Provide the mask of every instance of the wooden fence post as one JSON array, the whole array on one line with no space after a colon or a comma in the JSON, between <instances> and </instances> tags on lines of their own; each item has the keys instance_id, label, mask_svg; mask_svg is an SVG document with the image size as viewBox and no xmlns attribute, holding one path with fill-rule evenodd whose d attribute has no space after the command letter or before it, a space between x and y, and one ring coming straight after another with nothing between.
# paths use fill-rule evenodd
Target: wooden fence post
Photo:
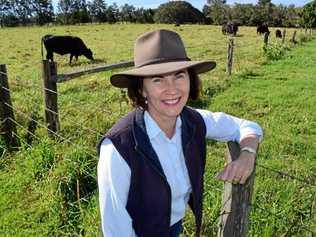
<instances>
[{"instance_id":1,"label":"wooden fence post","mask_svg":"<svg viewBox=\"0 0 316 237\"><path fill-rule=\"evenodd\" d=\"M218 237L243 237L247 236L248 228L248 219L254 181L255 169L248 179L245 184L233 184L226 182L224 186L224 190L222 198L222 203L221 214L219 224ZM240 152L240 148L238 144L234 142L229 142L228 145L229 152L228 157L228 162L235 160L239 157Z\"/></svg>"},{"instance_id":2,"label":"wooden fence post","mask_svg":"<svg viewBox=\"0 0 316 237\"><path fill-rule=\"evenodd\" d=\"M264 46L267 47L268 46L269 32L265 32L264 35Z\"/></svg>"},{"instance_id":3,"label":"wooden fence post","mask_svg":"<svg viewBox=\"0 0 316 237\"><path fill-rule=\"evenodd\" d=\"M0 92L0 108L1 130L0 132L3 137L7 147L10 150L16 149L19 145L19 141L17 135L16 127L14 122L12 121L15 121L14 114L12 107L12 103L11 100L7 74L6 65L2 64L0 66L0 87L1 85Z\"/></svg>"},{"instance_id":4,"label":"wooden fence post","mask_svg":"<svg viewBox=\"0 0 316 237\"><path fill-rule=\"evenodd\" d=\"M233 56L234 43L234 39L230 37L228 45L227 58L227 73L230 77L232 73Z\"/></svg>"},{"instance_id":5,"label":"wooden fence post","mask_svg":"<svg viewBox=\"0 0 316 237\"><path fill-rule=\"evenodd\" d=\"M59 118L58 114L57 93L57 84L55 80L55 78L57 74L57 68L55 63L54 62L50 62L47 60L43 60L42 63L43 66L42 70L43 84L43 88L45 103L45 120L47 125L48 131L48 135L51 137L55 137L57 132L59 129Z\"/></svg>"},{"instance_id":6,"label":"wooden fence post","mask_svg":"<svg viewBox=\"0 0 316 237\"><path fill-rule=\"evenodd\" d=\"M286 43L285 42L286 32L285 28L283 31L282 38L282 44Z\"/></svg>"},{"instance_id":7,"label":"wooden fence post","mask_svg":"<svg viewBox=\"0 0 316 237\"><path fill-rule=\"evenodd\" d=\"M292 43L295 44L297 43L296 38L295 40L296 34L296 29L293 33L291 40Z\"/></svg>"}]
</instances>

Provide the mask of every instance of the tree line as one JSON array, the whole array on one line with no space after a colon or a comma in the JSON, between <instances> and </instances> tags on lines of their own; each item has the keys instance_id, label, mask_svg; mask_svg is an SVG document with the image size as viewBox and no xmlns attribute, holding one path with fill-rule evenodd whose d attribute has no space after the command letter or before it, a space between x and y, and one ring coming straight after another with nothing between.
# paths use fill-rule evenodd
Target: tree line
<instances>
[{"instance_id":1,"label":"tree line","mask_svg":"<svg viewBox=\"0 0 316 237\"><path fill-rule=\"evenodd\" d=\"M70 24L87 23L91 22L100 23L106 22L111 23L121 22L142 23L160 23L183 24L188 23L211 24L221 25L229 21L234 21L240 25L253 26L265 22L270 26L289 27L305 27L311 28L316 27L316 0L313 1L301 7L296 7L293 5L286 6L281 4L277 5L273 4L270 0L259 0L257 4L236 4L232 6L226 4L226 0L208 0L202 11L195 8L189 3L185 1L171 1L161 5L156 9L151 9L137 8L132 5L126 4L119 7L116 3L109 5L103 0L94 0L90 1L82 0L58 0L57 9L53 7L52 0L0 0L0 25L10 27L24 25L34 25L57 24L65 25Z\"/></svg>"}]
</instances>

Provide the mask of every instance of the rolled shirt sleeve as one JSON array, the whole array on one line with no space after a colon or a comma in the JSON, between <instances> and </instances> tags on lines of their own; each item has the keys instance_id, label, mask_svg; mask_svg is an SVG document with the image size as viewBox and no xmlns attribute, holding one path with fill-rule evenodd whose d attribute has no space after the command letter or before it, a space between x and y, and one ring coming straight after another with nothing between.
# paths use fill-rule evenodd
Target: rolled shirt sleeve
<instances>
[{"instance_id":1,"label":"rolled shirt sleeve","mask_svg":"<svg viewBox=\"0 0 316 237\"><path fill-rule=\"evenodd\" d=\"M206 129L206 137L210 139L227 142L230 141L234 141L239 143L243 138L249 135L257 135L261 143L263 135L262 128L255 122L239 118L226 114L222 112L213 112L205 110L197 109L197 112L199 112L203 118L205 123Z\"/></svg>"},{"instance_id":2,"label":"rolled shirt sleeve","mask_svg":"<svg viewBox=\"0 0 316 237\"><path fill-rule=\"evenodd\" d=\"M98 174L99 201L100 205L101 221L103 236L108 237L120 237L124 236L129 237L137 237L132 226L132 220L127 211L126 207L130 183L131 171L125 160L120 155L109 139L105 139L102 143L100 150L100 155L97 170Z\"/></svg>"}]
</instances>

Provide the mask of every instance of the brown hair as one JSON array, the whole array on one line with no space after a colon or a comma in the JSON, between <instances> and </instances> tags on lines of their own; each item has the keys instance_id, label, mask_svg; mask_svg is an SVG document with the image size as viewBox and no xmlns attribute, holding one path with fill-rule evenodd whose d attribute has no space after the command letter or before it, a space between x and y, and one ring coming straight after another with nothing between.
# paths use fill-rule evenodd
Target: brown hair
<instances>
[{"instance_id":1,"label":"brown hair","mask_svg":"<svg viewBox=\"0 0 316 237\"><path fill-rule=\"evenodd\" d=\"M130 100L133 107L141 107L146 110L147 110L147 106L145 98L142 96L141 92L143 88L143 77L133 77L135 78L131 78L131 83L129 87L128 88L128 96ZM197 100L199 97L201 86L200 80L198 74L192 69L188 69L188 71L190 82L190 86L189 99L193 100Z\"/></svg>"}]
</instances>

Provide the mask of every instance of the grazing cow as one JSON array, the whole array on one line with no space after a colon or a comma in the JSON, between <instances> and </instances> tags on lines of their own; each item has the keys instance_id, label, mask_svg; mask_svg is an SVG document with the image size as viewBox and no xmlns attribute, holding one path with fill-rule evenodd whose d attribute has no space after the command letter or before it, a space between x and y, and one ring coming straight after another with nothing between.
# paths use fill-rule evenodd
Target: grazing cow
<instances>
[{"instance_id":1,"label":"grazing cow","mask_svg":"<svg viewBox=\"0 0 316 237\"><path fill-rule=\"evenodd\" d=\"M78 57L79 56L83 55L87 58L91 60L94 60L92 51L88 48L86 46L82 40L78 37L68 36L63 36L45 35L42 39L42 58L43 56L43 43L44 45L47 53L46 55L46 59L49 60L53 61L53 53L56 53L61 55L70 54L70 59L69 63L71 64L71 62L74 55L77 61Z\"/></svg>"},{"instance_id":2,"label":"grazing cow","mask_svg":"<svg viewBox=\"0 0 316 237\"><path fill-rule=\"evenodd\" d=\"M276 39L277 38L282 38L282 35L281 30L277 29L275 32Z\"/></svg>"},{"instance_id":3,"label":"grazing cow","mask_svg":"<svg viewBox=\"0 0 316 237\"><path fill-rule=\"evenodd\" d=\"M222 26L222 32L224 35L229 34L233 34L235 37L238 30L238 24L235 22L228 22Z\"/></svg>"},{"instance_id":4,"label":"grazing cow","mask_svg":"<svg viewBox=\"0 0 316 237\"><path fill-rule=\"evenodd\" d=\"M267 23L262 23L258 25L257 28L257 34L262 34L266 33L270 34L270 31L269 31Z\"/></svg>"}]
</instances>

